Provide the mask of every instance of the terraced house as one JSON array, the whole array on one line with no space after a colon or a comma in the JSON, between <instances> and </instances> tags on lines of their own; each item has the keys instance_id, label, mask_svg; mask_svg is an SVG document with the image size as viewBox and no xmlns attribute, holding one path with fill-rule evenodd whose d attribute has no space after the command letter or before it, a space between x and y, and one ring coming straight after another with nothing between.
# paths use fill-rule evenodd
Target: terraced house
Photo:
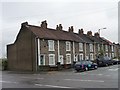
<instances>
[{"instance_id":1,"label":"terraced house","mask_svg":"<svg viewBox=\"0 0 120 90\"><path fill-rule=\"evenodd\" d=\"M21 24L21 28L18 34L14 43L9 45L7 45L7 49L8 65L9 70L23 70L34 71L47 70L56 69L59 63L63 68L70 68L73 63L77 61L89 59L91 60L95 60L97 56L100 52L100 50L104 50L105 54L112 53L109 55L113 55L114 51L110 51L111 49L109 48L111 44L110 44L104 39L100 37L98 33L97 33L93 36L91 31L88 31L85 35L83 29L79 29L78 33L74 33L74 29L72 25L70 28L69 26L68 31L63 30L63 28L61 24L57 25L55 30L47 27L47 22L45 21L43 21L40 26L29 25L27 22Z\"/></svg>"}]
</instances>

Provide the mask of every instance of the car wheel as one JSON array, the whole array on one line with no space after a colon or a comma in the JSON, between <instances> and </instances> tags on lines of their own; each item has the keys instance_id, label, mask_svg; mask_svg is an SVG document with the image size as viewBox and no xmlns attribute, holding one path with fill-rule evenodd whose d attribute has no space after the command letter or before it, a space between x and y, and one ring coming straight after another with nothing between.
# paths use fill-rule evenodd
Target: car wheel
<instances>
[{"instance_id":1,"label":"car wheel","mask_svg":"<svg viewBox=\"0 0 120 90\"><path fill-rule=\"evenodd\" d=\"M76 70L78 72L81 70Z\"/></svg>"},{"instance_id":2,"label":"car wheel","mask_svg":"<svg viewBox=\"0 0 120 90\"><path fill-rule=\"evenodd\" d=\"M108 64L105 64L105 66L108 66Z\"/></svg>"},{"instance_id":3,"label":"car wheel","mask_svg":"<svg viewBox=\"0 0 120 90\"><path fill-rule=\"evenodd\" d=\"M95 66L94 69L97 69L98 67L99 66Z\"/></svg>"},{"instance_id":4,"label":"car wheel","mask_svg":"<svg viewBox=\"0 0 120 90\"><path fill-rule=\"evenodd\" d=\"M88 71L88 67L85 67L85 71Z\"/></svg>"}]
</instances>

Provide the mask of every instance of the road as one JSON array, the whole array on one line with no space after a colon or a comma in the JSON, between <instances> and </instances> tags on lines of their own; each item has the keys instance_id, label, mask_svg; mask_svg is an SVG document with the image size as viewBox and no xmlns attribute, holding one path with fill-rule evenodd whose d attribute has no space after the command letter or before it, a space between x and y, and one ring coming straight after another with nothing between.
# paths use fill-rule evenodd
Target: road
<instances>
[{"instance_id":1,"label":"road","mask_svg":"<svg viewBox=\"0 0 120 90\"><path fill-rule=\"evenodd\" d=\"M82 72L76 72L72 69L68 70L59 71L41 72L36 74L34 73L19 73L19 74L14 72L8 71L3 71L2 74L2 81L1 79L0 83L2 83L2 88L118 88L118 72L120 65L112 65L114 66L102 67L98 68L97 70L93 70Z\"/></svg>"}]
</instances>

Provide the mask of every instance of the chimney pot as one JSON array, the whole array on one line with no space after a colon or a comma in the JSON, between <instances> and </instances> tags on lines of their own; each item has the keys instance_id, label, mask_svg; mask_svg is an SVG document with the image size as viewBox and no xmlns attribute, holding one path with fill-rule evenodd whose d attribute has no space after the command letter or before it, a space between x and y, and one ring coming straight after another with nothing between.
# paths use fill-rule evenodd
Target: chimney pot
<instances>
[{"instance_id":1,"label":"chimney pot","mask_svg":"<svg viewBox=\"0 0 120 90\"><path fill-rule=\"evenodd\" d=\"M41 22L41 27L43 28L47 28L47 21L46 20Z\"/></svg>"},{"instance_id":2,"label":"chimney pot","mask_svg":"<svg viewBox=\"0 0 120 90\"><path fill-rule=\"evenodd\" d=\"M79 29L79 32L77 32L81 35L84 34L84 33L83 29Z\"/></svg>"}]
</instances>

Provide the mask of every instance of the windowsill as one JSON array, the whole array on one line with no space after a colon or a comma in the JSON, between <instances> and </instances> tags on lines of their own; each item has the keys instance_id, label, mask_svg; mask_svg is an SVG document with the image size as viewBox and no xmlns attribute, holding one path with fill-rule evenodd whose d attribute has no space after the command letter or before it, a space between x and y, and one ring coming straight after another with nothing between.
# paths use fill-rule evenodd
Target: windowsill
<instances>
[{"instance_id":1,"label":"windowsill","mask_svg":"<svg viewBox=\"0 0 120 90\"><path fill-rule=\"evenodd\" d=\"M72 51L70 50L65 50L68 51Z\"/></svg>"},{"instance_id":2,"label":"windowsill","mask_svg":"<svg viewBox=\"0 0 120 90\"><path fill-rule=\"evenodd\" d=\"M47 50L50 51L56 51L54 50Z\"/></svg>"},{"instance_id":3,"label":"windowsill","mask_svg":"<svg viewBox=\"0 0 120 90\"><path fill-rule=\"evenodd\" d=\"M51 67L57 67L57 65L48 65Z\"/></svg>"}]
</instances>

